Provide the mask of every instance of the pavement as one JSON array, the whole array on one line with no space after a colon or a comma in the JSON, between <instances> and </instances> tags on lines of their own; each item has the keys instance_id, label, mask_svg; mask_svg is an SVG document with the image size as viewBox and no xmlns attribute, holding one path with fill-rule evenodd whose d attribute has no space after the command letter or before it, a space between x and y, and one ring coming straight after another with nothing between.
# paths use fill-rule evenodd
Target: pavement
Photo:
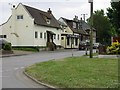
<instances>
[{"instance_id":1,"label":"pavement","mask_svg":"<svg viewBox=\"0 0 120 90\"><path fill-rule=\"evenodd\" d=\"M35 52L26 51L14 50L13 49L13 54L2 54L2 50L0 50L0 58L6 57L17 56L27 55L35 53Z\"/></svg>"},{"instance_id":2,"label":"pavement","mask_svg":"<svg viewBox=\"0 0 120 90\"><path fill-rule=\"evenodd\" d=\"M8 57L17 56L27 55L31 54L40 53L44 53L49 52L47 53L56 52L70 52L68 51L73 52L78 50L76 49L58 49L60 50L50 51L45 51L35 52L27 51L15 50L11 50L15 53L11 54L2 54L2 50L0 50L0 58Z\"/></svg>"}]
</instances>

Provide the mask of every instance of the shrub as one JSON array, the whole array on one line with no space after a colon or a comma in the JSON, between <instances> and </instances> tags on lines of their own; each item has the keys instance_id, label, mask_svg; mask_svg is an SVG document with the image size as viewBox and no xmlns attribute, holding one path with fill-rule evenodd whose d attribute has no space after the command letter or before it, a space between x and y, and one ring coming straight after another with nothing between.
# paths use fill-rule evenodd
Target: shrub
<instances>
[{"instance_id":1,"label":"shrub","mask_svg":"<svg viewBox=\"0 0 120 90\"><path fill-rule=\"evenodd\" d=\"M120 54L120 44L117 40L117 42L113 42L112 45L107 47L107 53L110 54Z\"/></svg>"},{"instance_id":2,"label":"shrub","mask_svg":"<svg viewBox=\"0 0 120 90\"><path fill-rule=\"evenodd\" d=\"M55 47L53 43L52 42L48 42L47 45L48 46L50 51L54 51L55 49Z\"/></svg>"},{"instance_id":3,"label":"shrub","mask_svg":"<svg viewBox=\"0 0 120 90\"><path fill-rule=\"evenodd\" d=\"M39 47L13 47L14 51L15 50L28 51L39 52Z\"/></svg>"},{"instance_id":4,"label":"shrub","mask_svg":"<svg viewBox=\"0 0 120 90\"><path fill-rule=\"evenodd\" d=\"M11 51L12 50L11 43L5 43L4 48L3 46L3 50L10 50Z\"/></svg>"}]
</instances>

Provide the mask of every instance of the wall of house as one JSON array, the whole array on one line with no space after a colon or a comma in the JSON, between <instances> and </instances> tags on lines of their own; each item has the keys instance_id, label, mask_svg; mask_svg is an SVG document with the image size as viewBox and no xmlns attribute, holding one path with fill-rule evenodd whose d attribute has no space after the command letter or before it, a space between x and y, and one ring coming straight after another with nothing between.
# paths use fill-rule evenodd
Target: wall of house
<instances>
[{"instance_id":1,"label":"wall of house","mask_svg":"<svg viewBox=\"0 0 120 90\"><path fill-rule=\"evenodd\" d=\"M33 30L34 32L33 28L34 22L33 24L34 20L33 18L32 20L32 18L22 4L19 4L18 8L15 10L15 15L14 13L15 17L14 15L15 23L13 23L15 26L15 30L14 31L18 34L17 41L17 45L20 46L33 46L34 44L34 34ZM23 19L17 19L17 15L23 15Z\"/></svg>"},{"instance_id":2,"label":"wall of house","mask_svg":"<svg viewBox=\"0 0 120 90\"><path fill-rule=\"evenodd\" d=\"M78 44L76 46L75 43L75 38L73 38L73 45L72 43L72 39L70 37L69 40L69 45L67 45L67 37L65 36L60 36L64 38L65 39L61 40L61 45L65 48L78 48L79 44L79 38L78 40ZM62 31L62 34L67 34L65 35L69 34L73 35L73 33L69 27L68 27ZM75 34L74 32L74 35L78 35L80 34Z\"/></svg>"},{"instance_id":3,"label":"wall of house","mask_svg":"<svg viewBox=\"0 0 120 90\"><path fill-rule=\"evenodd\" d=\"M61 36L65 38L62 40L61 41L61 46L63 46L65 48L71 48L71 38L70 41L70 45L67 45L67 37L65 36ZM65 35L69 34L73 34L73 30L72 32L71 29L68 27L66 27L62 32L61 34L67 34Z\"/></svg>"},{"instance_id":4,"label":"wall of house","mask_svg":"<svg viewBox=\"0 0 120 90\"><path fill-rule=\"evenodd\" d=\"M64 48L66 48L66 36L61 36L61 46ZM63 38L63 39L62 40L62 38Z\"/></svg>"},{"instance_id":5,"label":"wall of house","mask_svg":"<svg viewBox=\"0 0 120 90\"><path fill-rule=\"evenodd\" d=\"M47 31L51 31L56 34L56 38L55 40L53 35L53 42L57 45L61 45L61 29L54 28L37 25L34 25L34 29L33 27L34 33L34 46L46 46L47 40ZM35 38L35 32L39 33L38 34L38 38ZM42 33L42 38L40 38L40 33ZM46 33L46 38L44 38L44 33ZM58 38L58 33L59 35L59 41Z\"/></svg>"},{"instance_id":6,"label":"wall of house","mask_svg":"<svg viewBox=\"0 0 120 90\"><path fill-rule=\"evenodd\" d=\"M60 36L64 38L65 39L61 40L61 45L65 48L78 48L79 44L79 38L78 41L78 45L75 45L75 38L73 38L73 45L72 43L72 39L70 37L69 40L69 45L67 45L67 37L65 36ZM73 32L69 27L68 25L63 31L62 29L62 34L66 35L65 34L67 35L69 34L73 35ZM67 25L63 19L61 18L58 20L62 22L66 25ZM74 33L74 35L80 35L75 33Z\"/></svg>"},{"instance_id":7,"label":"wall of house","mask_svg":"<svg viewBox=\"0 0 120 90\"><path fill-rule=\"evenodd\" d=\"M2 33L4 36L4 34L8 36L6 37L8 38L4 39L12 43L12 46L33 46L34 44L33 40L34 40L33 24L33 20L31 16L27 13L26 9L21 5L23 4L19 4L17 8L15 9L16 8L12 8L12 15L10 19L3 25L2 26ZM17 19L17 15L23 15L23 19Z\"/></svg>"}]
</instances>

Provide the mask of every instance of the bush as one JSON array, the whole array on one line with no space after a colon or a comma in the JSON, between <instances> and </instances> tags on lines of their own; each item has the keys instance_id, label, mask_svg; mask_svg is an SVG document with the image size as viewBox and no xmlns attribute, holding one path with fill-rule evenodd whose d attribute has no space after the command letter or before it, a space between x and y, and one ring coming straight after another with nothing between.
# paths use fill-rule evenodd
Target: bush
<instances>
[{"instance_id":1,"label":"bush","mask_svg":"<svg viewBox=\"0 0 120 90\"><path fill-rule=\"evenodd\" d=\"M107 53L110 54L120 54L120 44L117 40L117 42L113 42L112 45L107 47Z\"/></svg>"},{"instance_id":2,"label":"bush","mask_svg":"<svg viewBox=\"0 0 120 90\"><path fill-rule=\"evenodd\" d=\"M39 52L39 47L13 47L14 51L15 50L28 51Z\"/></svg>"},{"instance_id":3,"label":"bush","mask_svg":"<svg viewBox=\"0 0 120 90\"><path fill-rule=\"evenodd\" d=\"M11 51L12 50L11 43L5 43L4 48L3 46L3 50L7 50Z\"/></svg>"},{"instance_id":4,"label":"bush","mask_svg":"<svg viewBox=\"0 0 120 90\"><path fill-rule=\"evenodd\" d=\"M54 51L55 49L55 47L53 43L52 42L48 42L47 45L50 51Z\"/></svg>"}]
</instances>

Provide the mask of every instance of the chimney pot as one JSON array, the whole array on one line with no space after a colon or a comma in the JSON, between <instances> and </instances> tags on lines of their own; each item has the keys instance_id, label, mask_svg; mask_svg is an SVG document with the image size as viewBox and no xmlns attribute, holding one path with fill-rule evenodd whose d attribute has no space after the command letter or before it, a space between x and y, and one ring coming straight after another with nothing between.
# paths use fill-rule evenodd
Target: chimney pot
<instances>
[{"instance_id":1,"label":"chimney pot","mask_svg":"<svg viewBox=\"0 0 120 90\"><path fill-rule=\"evenodd\" d=\"M50 8L49 9L47 12L50 14L52 14L52 12Z\"/></svg>"},{"instance_id":2,"label":"chimney pot","mask_svg":"<svg viewBox=\"0 0 120 90\"><path fill-rule=\"evenodd\" d=\"M13 5L13 8L15 8L15 5Z\"/></svg>"}]
</instances>

